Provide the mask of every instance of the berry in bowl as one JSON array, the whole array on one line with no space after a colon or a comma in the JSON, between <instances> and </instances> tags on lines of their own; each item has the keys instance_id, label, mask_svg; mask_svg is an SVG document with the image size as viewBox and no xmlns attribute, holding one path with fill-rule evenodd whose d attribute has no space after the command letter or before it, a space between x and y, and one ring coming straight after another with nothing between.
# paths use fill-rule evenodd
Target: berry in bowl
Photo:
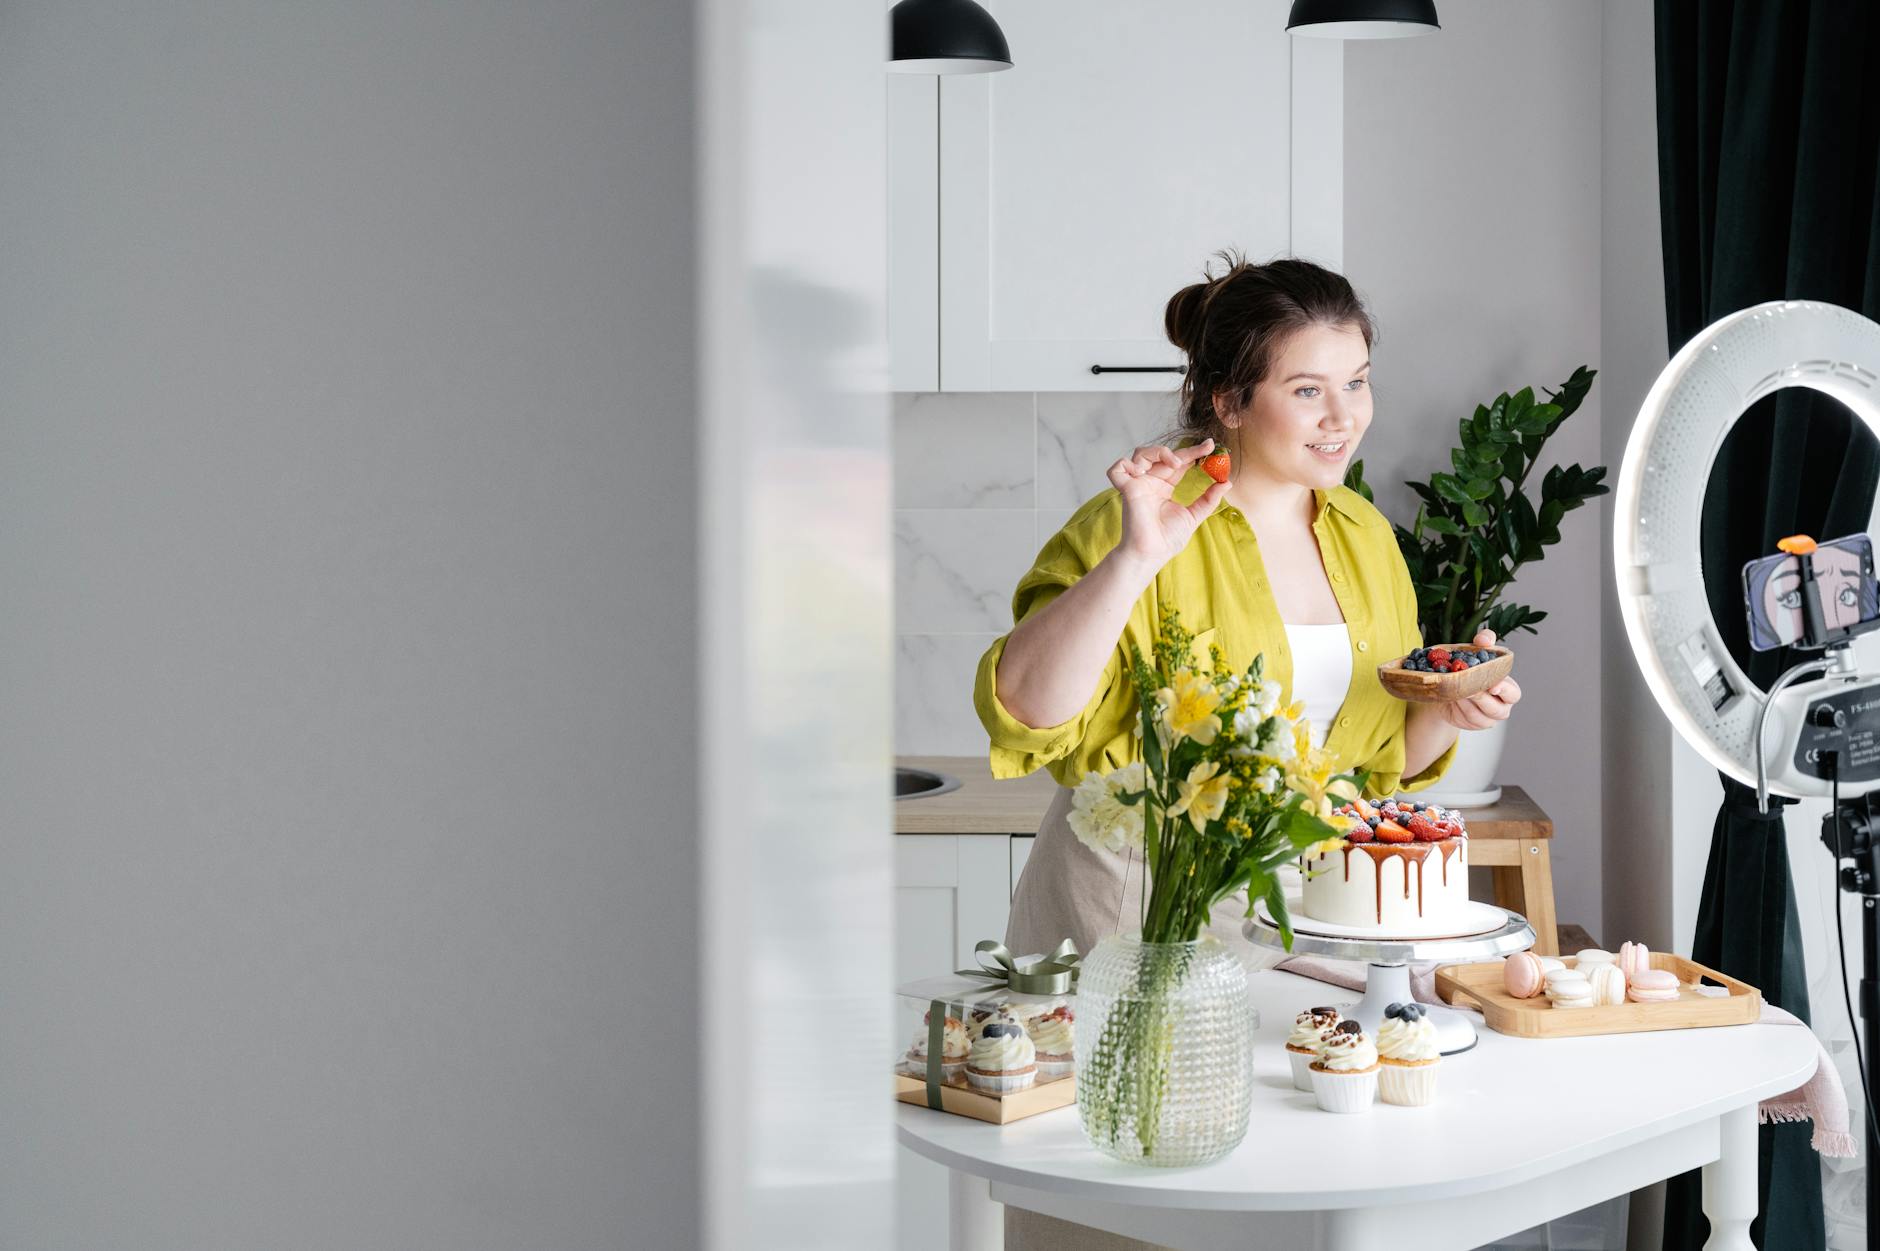
<instances>
[{"instance_id":1,"label":"berry in bowl","mask_svg":"<svg viewBox=\"0 0 1880 1251\"><path fill-rule=\"evenodd\" d=\"M1406 655L1378 667L1379 682L1388 693L1399 699L1411 702L1454 702L1485 692L1512 671L1513 651L1503 646L1477 647L1471 644L1439 645L1418 648Z\"/></svg>"}]
</instances>

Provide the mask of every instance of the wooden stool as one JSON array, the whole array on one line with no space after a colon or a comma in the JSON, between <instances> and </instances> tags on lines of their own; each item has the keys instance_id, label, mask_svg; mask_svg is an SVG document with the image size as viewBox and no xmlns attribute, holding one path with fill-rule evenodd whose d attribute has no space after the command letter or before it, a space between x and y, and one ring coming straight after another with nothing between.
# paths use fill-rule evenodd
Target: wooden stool
<instances>
[{"instance_id":1,"label":"wooden stool","mask_svg":"<svg viewBox=\"0 0 1880 1251\"><path fill-rule=\"evenodd\" d=\"M1494 903L1526 916L1536 934L1535 953L1556 956L1560 953L1551 870L1552 820L1520 787L1504 786L1499 800L1494 805L1462 809L1469 835L1469 862L1492 870Z\"/></svg>"}]
</instances>

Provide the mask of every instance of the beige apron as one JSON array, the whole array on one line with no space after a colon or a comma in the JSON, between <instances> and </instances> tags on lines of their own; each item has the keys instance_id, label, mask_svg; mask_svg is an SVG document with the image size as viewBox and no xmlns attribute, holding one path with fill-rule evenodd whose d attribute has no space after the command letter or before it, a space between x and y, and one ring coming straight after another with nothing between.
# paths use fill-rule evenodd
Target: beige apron
<instances>
[{"instance_id":1,"label":"beige apron","mask_svg":"<svg viewBox=\"0 0 1880 1251\"><path fill-rule=\"evenodd\" d=\"M1014 892L1004 943L1014 954L1047 953L1067 936L1086 957L1101 938L1112 933L1138 934L1145 870L1141 853L1122 855L1092 848L1082 843L1068 825L1073 791L1060 786L1040 825L1032 851ZM1242 934L1247 904L1243 893L1216 904L1207 930L1234 951L1250 969L1273 967L1285 955L1252 945Z\"/></svg>"}]
</instances>

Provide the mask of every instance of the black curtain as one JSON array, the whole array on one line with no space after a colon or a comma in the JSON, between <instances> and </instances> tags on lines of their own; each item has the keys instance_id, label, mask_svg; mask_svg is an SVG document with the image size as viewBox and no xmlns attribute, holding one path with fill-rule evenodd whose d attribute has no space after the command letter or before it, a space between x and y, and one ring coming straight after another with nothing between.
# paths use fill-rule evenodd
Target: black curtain
<instances>
[{"instance_id":1,"label":"black curtain","mask_svg":"<svg viewBox=\"0 0 1880 1251\"><path fill-rule=\"evenodd\" d=\"M1880 321L1880 204L1875 181L1880 155L1880 77L1870 67L1880 29L1880 4L1870 0L1656 0L1656 54L1661 218L1670 352L1728 313L1768 300L1803 298L1835 303ZM1777 539L1798 532L1825 539L1868 529L1880 468L1875 440L1848 410L1819 392L1792 386L1767 397L1743 416L1720 451L1703 500L1703 557L1709 604L1723 638L1750 677L1765 689L1799 654L1749 651L1739 577L1744 561L1774 552ZM1770 1001L1808 1019L1806 982L1780 807L1759 818L1753 791L1724 778L1692 951L1694 958L1759 986ZM1760 1213L1751 1237L1767 1251L1825 1247L1820 1171L1807 1124L1761 1128ZM1694 1171L1668 1183L1664 1247L1698 1249L1709 1232ZM1831 873L1826 852L1803 873Z\"/></svg>"}]
</instances>

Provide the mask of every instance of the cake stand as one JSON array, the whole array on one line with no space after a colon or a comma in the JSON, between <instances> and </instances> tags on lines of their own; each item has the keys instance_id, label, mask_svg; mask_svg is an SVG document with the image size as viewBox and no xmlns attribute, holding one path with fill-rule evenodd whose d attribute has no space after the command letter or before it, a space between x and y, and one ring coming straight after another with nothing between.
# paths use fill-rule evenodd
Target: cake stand
<instances>
[{"instance_id":1,"label":"cake stand","mask_svg":"<svg viewBox=\"0 0 1880 1251\"><path fill-rule=\"evenodd\" d=\"M1366 1032L1375 1039L1387 1004L1412 1001L1408 969L1410 961L1465 963L1486 961L1532 947L1536 936L1526 919L1515 912L1476 902L1473 908L1500 914L1503 924L1472 935L1432 938L1347 937L1316 934L1299 929L1297 918L1291 955L1307 955L1367 965L1366 993L1358 1003L1340 1006L1341 1015L1358 1020ZM1477 1042L1475 1027L1467 1015L1439 1005L1422 1004L1436 1029L1440 1049L1446 1056L1471 1049ZM1245 935L1253 944L1285 952L1282 938L1261 900L1244 924Z\"/></svg>"}]
</instances>

